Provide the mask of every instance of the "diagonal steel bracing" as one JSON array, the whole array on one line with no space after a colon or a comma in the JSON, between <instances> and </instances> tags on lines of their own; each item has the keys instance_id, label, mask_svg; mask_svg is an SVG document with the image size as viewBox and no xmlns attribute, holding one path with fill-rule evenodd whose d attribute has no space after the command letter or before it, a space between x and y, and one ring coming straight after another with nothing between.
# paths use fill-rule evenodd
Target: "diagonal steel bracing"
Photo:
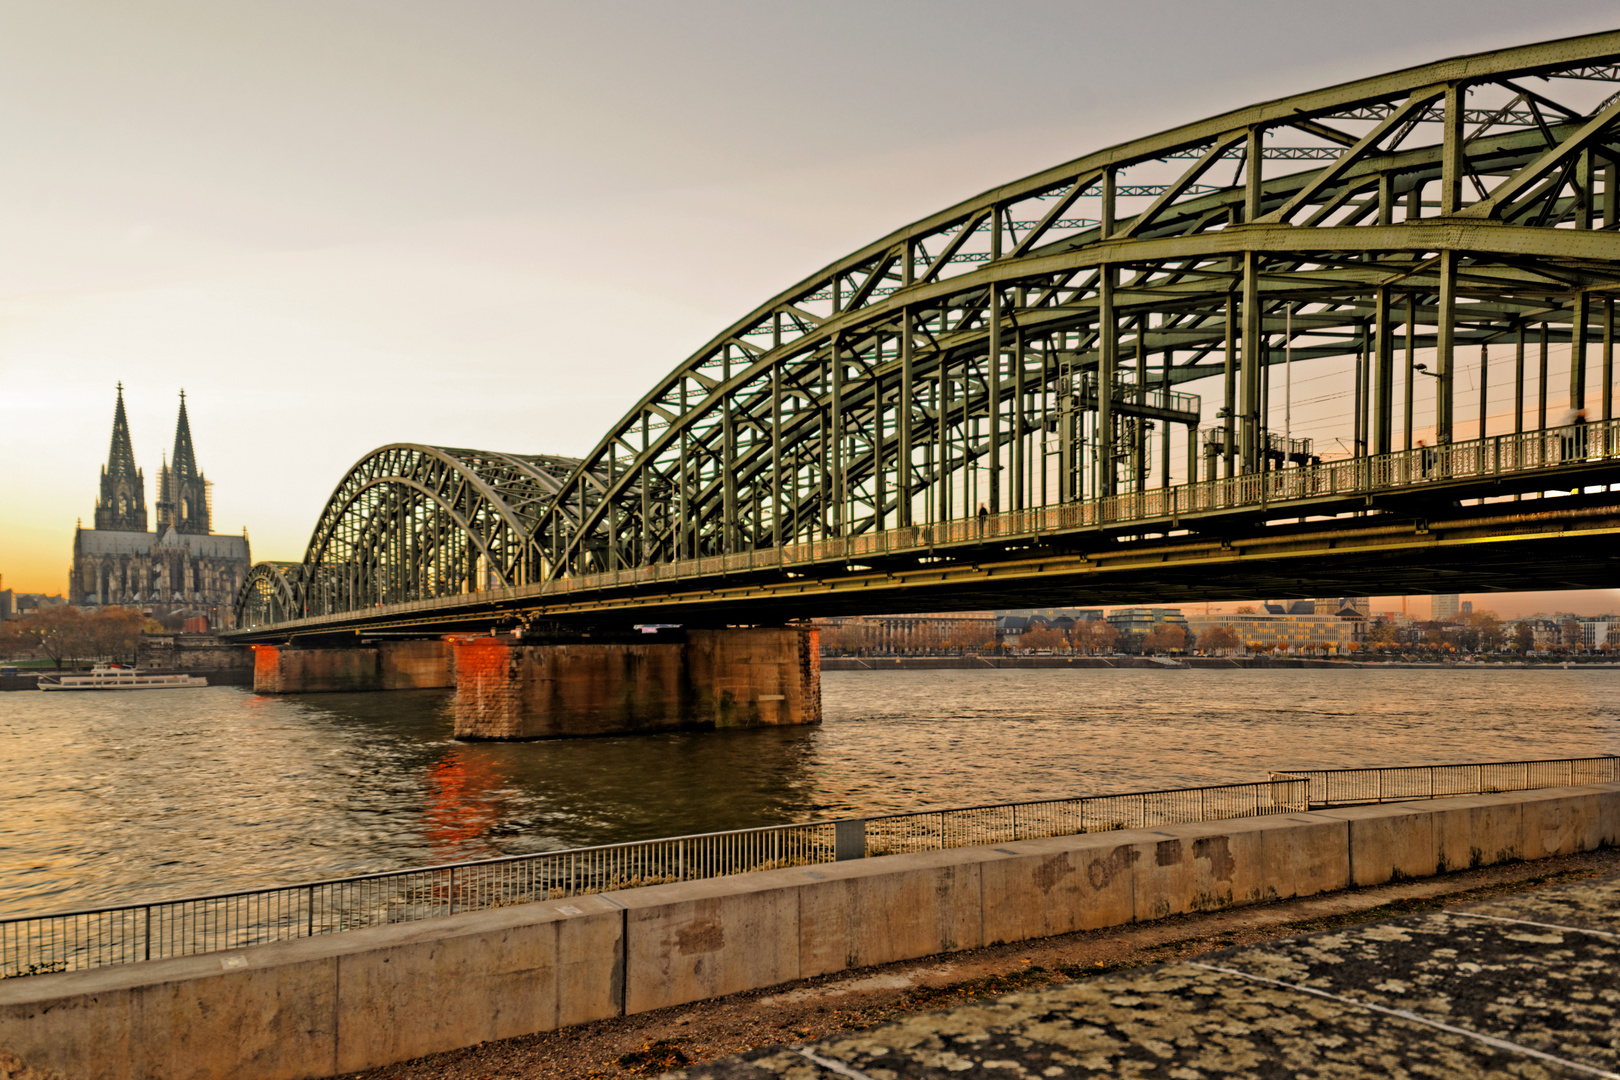
<instances>
[{"instance_id":1,"label":"diagonal steel bracing","mask_svg":"<svg viewBox=\"0 0 1620 1080\"><path fill-rule=\"evenodd\" d=\"M538 590L665 566L703 566L771 552L1054 508L1344 459L1372 463L1412 449L1415 429L1443 448L1467 436L1543 428L1560 401L1608 421L1612 407L1612 298L1620 285L1620 33L1605 33L1459 57L1257 104L1086 155L964 201L878 239L775 296L721 332L638 401L585 457L574 459L397 444L369 454L343 478L316 527L302 564L265 566L243 591L242 626L514 589ZM1336 379L1332 437L1293 440L1274 385L1279 367L1303 362ZM1458 381L1483 348L1492 378L1514 377L1512 402ZM1543 376L1536 347L1554 349L1557 371ZM1177 532L1215 529L1203 518L1176 521ZM1483 359L1466 378L1486 379Z\"/></svg>"}]
</instances>

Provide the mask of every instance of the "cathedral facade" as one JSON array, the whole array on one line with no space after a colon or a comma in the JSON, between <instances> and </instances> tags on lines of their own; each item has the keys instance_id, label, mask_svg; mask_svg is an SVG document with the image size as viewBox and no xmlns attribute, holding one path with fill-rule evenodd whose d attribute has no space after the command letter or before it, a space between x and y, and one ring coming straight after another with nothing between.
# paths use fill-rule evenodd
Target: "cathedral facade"
<instances>
[{"instance_id":1,"label":"cathedral facade","mask_svg":"<svg viewBox=\"0 0 1620 1080\"><path fill-rule=\"evenodd\" d=\"M179 612L206 615L213 629L230 629L235 596L252 565L247 537L212 534L210 485L197 464L182 390L173 451L159 469L154 527L149 531L143 472L137 467L120 383L108 459L101 473L101 491L93 516L94 528L76 528L68 602L82 606L117 605L138 608L149 615L162 616Z\"/></svg>"}]
</instances>

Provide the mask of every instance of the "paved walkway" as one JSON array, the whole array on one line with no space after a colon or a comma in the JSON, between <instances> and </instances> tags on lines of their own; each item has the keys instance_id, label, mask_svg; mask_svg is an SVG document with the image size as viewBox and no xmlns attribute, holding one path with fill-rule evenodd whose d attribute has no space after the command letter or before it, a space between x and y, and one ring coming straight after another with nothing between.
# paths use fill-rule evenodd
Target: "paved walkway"
<instances>
[{"instance_id":1,"label":"paved walkway","mask_svg":"<svg viewBox=\"0 0 1620 1080\"><path fill-rule=\"evenodd\" d=\"M688 1080L894 1080L898 1078L1057 1077L1281 1078L1608 1077L1620 1080L1620 878L1606 878L1436 913L1206 955L1199 961L1163 965L924 1015L802 1047L770 1047L686 1070Z\"/></svg>"}]
</instances>

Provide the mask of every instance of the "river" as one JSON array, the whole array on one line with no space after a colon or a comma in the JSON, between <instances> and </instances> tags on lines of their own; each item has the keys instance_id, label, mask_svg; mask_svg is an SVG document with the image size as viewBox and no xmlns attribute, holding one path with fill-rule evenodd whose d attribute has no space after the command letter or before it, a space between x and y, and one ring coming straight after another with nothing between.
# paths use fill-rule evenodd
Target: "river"
<instances>
[{"instance_id":1,"label":"river","mask_svg":"<svg viewBox=\"0 0 1620 1080\"><path fill-rule=\"evenodd\" d=\"M449 738L448 691L268 697L237 688L90 694L0 693L0 917L190 895L495 855L793 821L940 806L1258 780L1271 768L1441 763L1620 753L1620 670L1565 669L1085 670L829 672L824 675L824 723L812 727L502 744L457 742Z\"/></svg>"}]
</instances>

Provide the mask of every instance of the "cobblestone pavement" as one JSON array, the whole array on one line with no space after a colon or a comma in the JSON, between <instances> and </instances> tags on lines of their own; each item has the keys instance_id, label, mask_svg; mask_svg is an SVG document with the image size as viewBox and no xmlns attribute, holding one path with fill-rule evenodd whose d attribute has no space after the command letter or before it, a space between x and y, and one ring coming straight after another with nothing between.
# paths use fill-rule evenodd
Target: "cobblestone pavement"
<instances>
[{"instance_id":1,"label":"cobblestone pavement","mask_svg":"<svg viewBox=\"0 0 1620 1080\"><path fill-rule=\"evenodd\" d=\"M895 1080L902 1077L1090 1077L1392 1077L1620 1077L1620 878L1610 877L1441 912L1203 955L1198 962L1176 963L1087 980L924 1015L800 1047L768 1047L673 1074L691 1080Z\"/></svg>"}]
</instances>

